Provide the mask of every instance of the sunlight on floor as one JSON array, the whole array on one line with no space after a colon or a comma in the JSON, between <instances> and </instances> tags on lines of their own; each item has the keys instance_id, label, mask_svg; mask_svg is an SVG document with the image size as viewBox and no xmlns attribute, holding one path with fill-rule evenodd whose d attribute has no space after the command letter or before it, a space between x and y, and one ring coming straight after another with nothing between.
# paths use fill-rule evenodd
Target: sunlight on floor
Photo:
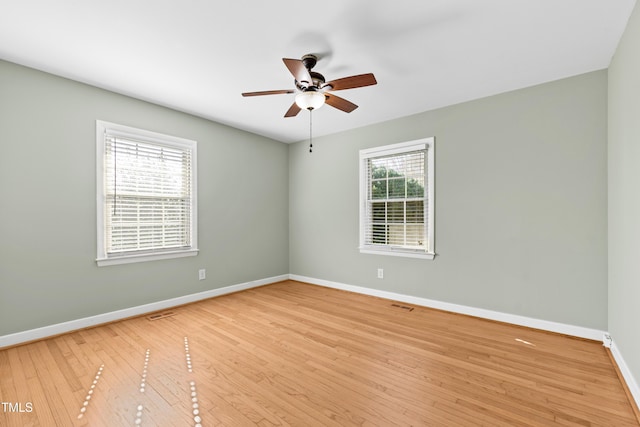
<instances>
[{"instance_id":1,"label":"sunlight on floor","mask_svg":"<svg viewBox=\"0 0 640 427\"><path fill-rule=\"evenodd\" d=\"M515 341L528 345L533 346L535 346L535 344L529 342L521 339L520 338L516 338Z\"/></svg>"}]
</instances>

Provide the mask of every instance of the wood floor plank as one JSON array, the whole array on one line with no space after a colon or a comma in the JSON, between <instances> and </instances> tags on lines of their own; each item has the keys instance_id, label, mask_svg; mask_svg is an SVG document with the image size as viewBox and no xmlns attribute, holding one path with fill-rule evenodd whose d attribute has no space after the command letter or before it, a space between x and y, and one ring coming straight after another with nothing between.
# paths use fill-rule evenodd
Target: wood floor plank
<instances>
[{"instance_id":1,"label":"wood floor plank","mask_svg":"<svg viewBox=\"0 0 640 427\"><path fill-rule=\"evenodd\" d=\"M32 403L32 413L0 413L0 425L70 426L187 425L255 426L393 426L422 425L447 426L639 426L609 355L600 343L293 281L287 281L170 309L174 315L151 321L144 317L128 319L0 351L0 399L4 402Z\"/></svg>"}]
</instances>

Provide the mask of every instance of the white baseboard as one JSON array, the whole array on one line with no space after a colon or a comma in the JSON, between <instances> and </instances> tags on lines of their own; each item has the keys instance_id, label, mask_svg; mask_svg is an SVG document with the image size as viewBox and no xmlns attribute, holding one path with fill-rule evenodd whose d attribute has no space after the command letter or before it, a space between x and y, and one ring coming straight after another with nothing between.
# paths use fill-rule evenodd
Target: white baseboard
<instances>
[{"instance_id":1,"label":"white baseboard","mask_svg":"<svg viewBox=\"0 0 640 427\"><path fill-rule=\"evenodd\" d=\"M618 366L627 385L635 401L638 408L640 408L640 386L634 377L614 341L613 340L610 349L611 353Z\"/></svg>"},{"instance_id":2,"label":"white baseboard","mask_svg":"<svg viewBox=\"0 0 640 427\"><path fill-rule=\"evenodd\" d=\"M396 293L357 286L292 274L277 276L192 294L88 317L6 335L0 337L0 348L18 344L118 320L222 295L256 287L289 279L379 297L483 318L565 334L595 340L602 340L604 331L499 312Z\"/></svg>"},{"instance_id":3,"label":"white baseboard","mask_svg":"<svg viewBox=\"0 0 640 427\"><path fill-rule=\"evenodd\" d=\"M286 274L252 281L170 299L142 305L106 313L47 326L2 336L0 336L0 348L11 346L60 334L136 316L185 304L210 298L274 283L288 279L290 275Z\"/></svg>"},{"instance_id":4,"label":"white baseboard","mask_svg":"<svg viewBox=\"0 0 640 427\"><path fill-rule=\"evenodd\" d=\"M417 305L488 319L548 331L594 340L602 341L604 331L588 328L505 313L489 310L428 299L385 291L324 280L292 274L289 274L290 279L317 285L354 292Z\"/></svg>"}]
</instances>

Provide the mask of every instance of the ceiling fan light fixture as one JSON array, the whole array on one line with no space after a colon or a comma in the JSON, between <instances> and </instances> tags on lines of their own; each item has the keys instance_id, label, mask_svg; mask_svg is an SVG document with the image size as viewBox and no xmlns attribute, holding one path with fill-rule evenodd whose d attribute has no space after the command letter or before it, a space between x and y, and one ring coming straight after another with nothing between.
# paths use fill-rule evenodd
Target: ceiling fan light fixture
<instances>
[{"instance_id":1,"label":"ceiling fan light fixture","mask_svg":"<svg viewBox=\"0 0 640 427\"><path fill-rule=\"evenodd\" d=\"M301 109L312 110L320 108L325 102L325 95L322 93L317 91L307 90L296 95L295 102Z\"/></svg>"}]
</instances>

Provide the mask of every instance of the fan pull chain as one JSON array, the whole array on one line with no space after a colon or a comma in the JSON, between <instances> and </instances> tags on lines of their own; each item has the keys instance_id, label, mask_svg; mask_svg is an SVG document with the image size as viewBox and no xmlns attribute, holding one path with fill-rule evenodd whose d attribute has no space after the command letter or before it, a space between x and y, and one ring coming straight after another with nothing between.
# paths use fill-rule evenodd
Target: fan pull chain
<instances>
[{"instance_id":1,"label":"fan pull chain","mask_svg":"<svg viewBox=\"0 0 640 427\"><path fill-rule=\"evenodd\" d=\"M312 113L313 109L311 107L309 110L310 123L309 130L310 135L309 140L310 141L309 148L309 152L312 153L313 144L312 143Z\"/></svg>"}]
</instances>

